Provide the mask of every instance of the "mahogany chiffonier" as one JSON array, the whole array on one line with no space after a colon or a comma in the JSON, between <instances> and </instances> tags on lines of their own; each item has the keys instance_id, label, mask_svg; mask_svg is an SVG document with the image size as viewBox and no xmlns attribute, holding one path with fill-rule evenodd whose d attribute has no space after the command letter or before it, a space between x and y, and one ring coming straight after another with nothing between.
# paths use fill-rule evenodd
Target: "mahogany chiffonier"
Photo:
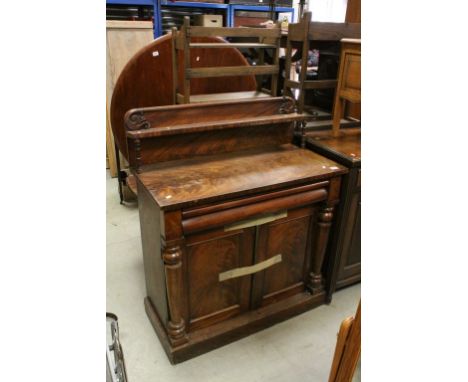
<instances>
[{"instance_id":1,"label":"mahogany chiffonier","mask_svg":"<svg viewBox=\"0 0 468 382\"><path fill-rule=\"evenodd\" d=\"M296 123L302 123L304 117L294 112L292 99L266 98L213 103L176 105L129 110L125 116L129 161L137 183L147 297L144 302L147 314L171 362L177 363L225 344L324 303L326 295L323 267L330 228L335 208L339 201L341 177L348 171L345 167L309 150L299 148L291 144Z\"/></svg>"},{"instance_id":2,"label":"mahogany chiffonier","mask_svg":"<svg viewBox=\"0 0 468 382\"><path fill-rule=\"evenodd\" d=\"M331 236L327 259L329 261L328 284L329 301L334 290L355 283L360 282L361 278L361 160L361 128L349 128L339 130L339 135L334 138L331 130L307 133L306 144L307 148L327 157L349 168L349 173L344 176L341 190L340 203Z\"/></svg>"}]
</instances>

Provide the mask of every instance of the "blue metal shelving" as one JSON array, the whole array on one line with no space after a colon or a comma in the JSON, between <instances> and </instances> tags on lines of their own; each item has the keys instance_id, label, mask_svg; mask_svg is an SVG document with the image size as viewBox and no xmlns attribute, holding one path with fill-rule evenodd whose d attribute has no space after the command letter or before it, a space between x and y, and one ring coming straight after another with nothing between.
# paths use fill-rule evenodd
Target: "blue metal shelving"
<instances>
[{"instance_id":1,"label":"blue metal shelving","mask_svg":"<svg viewBox=\"0 0 468 382\"><path fill-rule=\"evenodd\" d=\"M227 9L229 8L229 4L210 3L194 2L184 2L176 1L178 2L173 2L162 0L161 5L178 7L185 7L204 8L223 9Z\"/></svg>"},{"instance_id":2,"label":"blue metal shelving","mask_svg":"<svg viewBox=\"0 0 468 382\"><path fill-rule=\"evenodd\" d=\"M137 5L153 6L154 4L154 0L106 0L106 4L123 5L130 5L139 6Z\"/></svg>"},{"instance_id":3,"label":"blue metal shelving","mask_svg":"<svg viewBox=\"0 0 468 382\"><path fill-rule=\"evenodd\" d=\"M269 11L269 7L267 6L248 5L228 4L210 3L192 2L172 2L165 0L106 0L106 4L142 6L154 6L154 38L158 37L162 35L161 14L161 5L173 7L188 7L199 8L222 9L226 11L227 27L234 27L234 15L236 10L257 11ZM292 19L294 23L294 8L286 7L275 7L275 12L288 13L292 13Z\"/></svg>"},{"instance_id":4,"label":"blue metal shelving","mask_svg":"<svg viewBox=\"0 0 468 382\"><path fill-rule=\"evenodd\" d=\"M106 0L106 4L118 5L139 6L153 6L154 28L154 37L158 37L162 34L160 12L160 5L158 0Z\"/></svg>"}]
</instances>

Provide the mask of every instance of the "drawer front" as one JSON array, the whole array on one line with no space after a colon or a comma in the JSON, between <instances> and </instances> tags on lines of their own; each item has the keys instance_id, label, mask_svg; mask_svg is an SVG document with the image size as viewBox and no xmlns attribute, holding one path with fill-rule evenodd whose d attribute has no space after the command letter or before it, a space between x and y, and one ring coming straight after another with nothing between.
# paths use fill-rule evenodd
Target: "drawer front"
<instances>
[{"instance_id":1,"label":"drawer front","mask_svg":"<svg viewBox=\"0 0 468 382\"><path fill-rule=\"evenodd\" d=\"M185 234L189 234L223 226L227 229L238 222L252 220L256 226L255 221L263 217L267 218L282 211L323 201L327 199L329 191L328 188L329 182L327 181L308 186L311 190L296 193L291 189L287 195L264 200L263 199L255 203L236 206L224 210L222 206L210 206L203 209L205 210L212 211L214 207L215 211L201 215L193 215L193 211L189 211L183 212L183 217L182 226ZM262 199L259 195L256 199ZM230 205L227 201L225 204Z\"/></svg>"}]
</instances>

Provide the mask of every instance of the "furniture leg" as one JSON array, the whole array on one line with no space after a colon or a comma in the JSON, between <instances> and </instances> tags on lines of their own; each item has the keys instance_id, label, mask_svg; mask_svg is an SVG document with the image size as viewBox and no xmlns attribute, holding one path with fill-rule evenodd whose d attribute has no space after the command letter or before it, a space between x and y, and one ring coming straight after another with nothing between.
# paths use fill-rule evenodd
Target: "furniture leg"
<instances>
[{"instance_id":1,"label":"furniture leg","mask_svg":"<svg viewBox=\"0 0 468 382\"><path fill-rule=\"evenodd\" d=\"M312 293L315 294L322 292L324 290L323 283L323 277L321 271L327 246L331 224L333 217L333 207L325 207L319 212L317 225L318 227L315 245L315 249L312 253L316 254L312 260L312 267L309 280L309 284L308 286Z\"/></svg>"},{"instance_id":2,"label":"furniture leg","mask_svg":"<svg viewBox=\"0 0 468 382\"><path fill-rule=\"evenodd\" d=\"M332 135L336 138L339 134L340 124L344 109L345 104L345 100L339 97L339 89L337 89L336 92L335 103L334 107L333 116Z\"/></svg>"},{"instance_id":3,"label":"furniture leg","mask_svg":"<svg viewBox=\"0 0 468 382\"><path fill-rule=\"evenodd\" d=\"M165 266L165 270L170 318L167 325L168 336L172 346L177 346L187 342L188 340L185 330L185 322L182 316L182 297L183 285L182 262L182 252L180 246L172 244L163 248L162 256Z\"/></svg>"}]
</instances>

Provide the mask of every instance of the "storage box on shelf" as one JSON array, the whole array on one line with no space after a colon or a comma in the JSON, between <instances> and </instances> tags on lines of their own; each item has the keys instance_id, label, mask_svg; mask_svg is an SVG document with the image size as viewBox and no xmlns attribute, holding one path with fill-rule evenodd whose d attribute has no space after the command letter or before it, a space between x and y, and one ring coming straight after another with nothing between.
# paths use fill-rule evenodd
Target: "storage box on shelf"
<instances>
[{"instance_id":1,"label":"storage box on shelf","mask_svg":"<svg viewBox=\"0 0 468 382\"><path fill-rule=\"evenodd\" d=\"M230 4L237 5L251 5L264 6L268 6L268 0L227 0L226 2ZM275 7L288 7L292 8L293 6L293 1L291 0L278 0L280 1L275 1Z\"/></svg>"},{"instance_id":2,"label":"storage box on shelf","mask_svg":"<svg viewBox=\"0 0 468 382\"><path fill-rule=\"evenodd\" d=\"M295 124L303 122L304 116L294 113L292 99L271 98L238 101L180 105L130 110L125 116L130 163L136 175L138 194L147 295L145 307L151 322L171 362L177 363L225 344L324 303L326 299L323 265L334 208L338 204L341 177L347 170L340 165L313 152L291 145Z\"/></svg>"},{"instance_id":3,"label":"storage box on shelf","mask_svg":"<svg viewBox=\"0 0 468 382\"><path fill-rule=\"evenodd\" d=\"M223 0L185 0L169 0L173 3L184 3L188 2L199 3L210 3L219 4L223 4L226 2Z\"/></svg>"},{"instance_id":4,"label":"storage box on shelf","mask_svg":"<svg viewBox=\"0 0 468 382\"><path fill-rule=\"evenodd\" d=\"M269 12L251 11L242 11L238 10L234 12L234 27L238 27L257 26L257 27L271 18Z\"/></svg>"},{"instance_id":5,"label":"storage box on shelf","mask_svg":"<svg viewBox=\"0 0 468 382\"><path fill-rule=\"evenodd\" d=\"M175 26L178 30L183 24L184 17L189 17L191 25L196 25L196 21L195 19L201 15L214 15L222 17L222 26L228 26L229 20L229 5L225 4L192 2L165 2L161 4L161 24L163 33L170 33Z\"/></svg>"},{"instance_id":6,"label":"storage box on shelf","mask_svg":"<svg viewBox=\"0 0 468 382\"><path fill-rule=\"evenodd\" d=\"M201 14L203 15L199 15L195 16L194 20L194 24L198 26L211 27L223 27L223 17L220 15L213 15Z\"/></svg>"},{"instance_id":7,"label":"storage box on shelf","mask_svg":"<svg viewBox=\"0 0 468 382\"><path fill-rule=\"evenodd\" d=\"M256 12L259 14L258 18L264 20L265 12L269 14L270 10L269 6L261 5L235 4L229 4L230 10L229 17L230 15L229 25L230 27L245 26L243 23L244 22L250 23L247 25L254 25L248 18L254 18ZM275 15L275 19L278 20L278 15L288 13L291 15L290 20L294 20L294 16L295 12L294 8L290 7L284 7L277 4L274 9ZM244 17L246 15L238 12L249 12L249 17ZM240 17L240 20L236 21L236 17ZM260 20L259 20L261 22L265 22ZM283 20L279 20L280 22Z\"/></svg>"}]
</instances>

